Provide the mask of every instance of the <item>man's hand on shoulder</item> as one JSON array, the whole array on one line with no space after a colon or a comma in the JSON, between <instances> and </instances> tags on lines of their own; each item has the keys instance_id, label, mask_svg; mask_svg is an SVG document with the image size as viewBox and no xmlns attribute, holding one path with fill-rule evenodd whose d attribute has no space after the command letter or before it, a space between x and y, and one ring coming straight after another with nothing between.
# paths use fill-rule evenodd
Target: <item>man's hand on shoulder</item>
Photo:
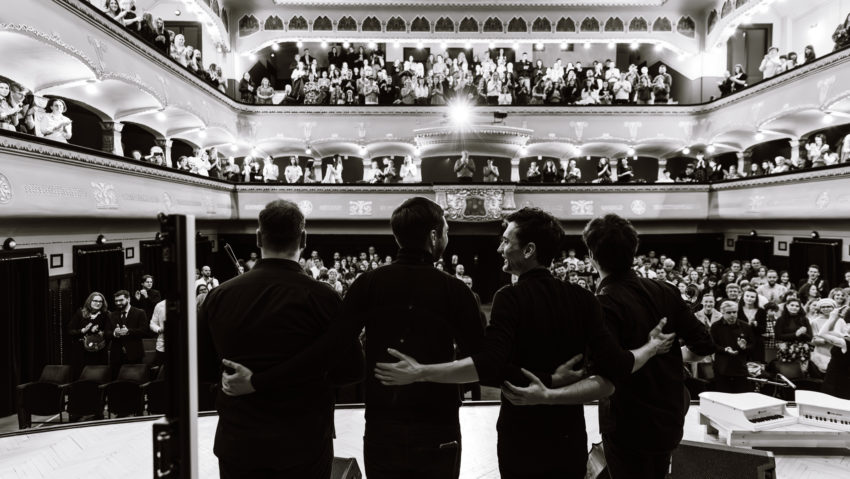
<instances>
[{"instance_id":1,"label":"man's hand on shoulder","mask_svg":"<svg viewBox=\"0 0 850 479\"><path fill-rule=\"evenodd\" d=\"M655 355L664 354L670 350L675 340L676 334L674 333L665 334L662 331L667 322L667 318L665 317L660 320L656 327L650 331L648 339L648 344L655 349Z\"/></svg>"},{"instance_id":2,"label":"man's hand on shoulder","mask_svg":"<svg viewBox=\"0 0 850 479\"><path fill-rule=\"evenodd\" d=\"M570 385L582 379L586 376L587 372L586 368L574 369L579 364L583 357L583 354L578 354L567 361L556 369L552 376L552 386L556 388Z\"/></svg>"},{"instance_id":3,"label":"man's hand on shoulder","mask_svg":"<svg viewBox=\"0 0 850 479\"><path fill-rule=\"evenodd\" d=\"M232 374L227 373L226 371L222 373L222 390L226 395L235 397L250 394L256 392L250 380L253 374L251 370L244 366L231 360L223 359L222 362L224 366L233 370Z\"/></svg>"}]
</instances>

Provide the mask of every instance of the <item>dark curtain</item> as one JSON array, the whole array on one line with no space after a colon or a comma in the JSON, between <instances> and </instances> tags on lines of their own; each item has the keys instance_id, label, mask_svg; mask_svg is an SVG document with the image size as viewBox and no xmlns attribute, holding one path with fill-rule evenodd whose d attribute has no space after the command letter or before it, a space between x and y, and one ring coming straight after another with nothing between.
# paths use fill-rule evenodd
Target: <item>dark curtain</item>
<instances>
[{"instance_id":1,"label":"dark curtain","mask_svg":"<svg viewBox=\"0 0 850 479\"><path fill-rule=\"evenodd\" d=\"M737 258L749 260L756 258L761 260L763 264L772 264L773 252L773 237L745 236L739 236L735 243L735 254ZM693 258L692 261L696 260L698 258Z\"/></svg>"},{"instance_id":2,"label":"dark curtain","mask_svg":"<svg viewBox=\"0 0 850 479\"><path fill-rule=\"evenodd\" d=\"M0 342L0 381L3 392L0 398L0 416L10 415L16 411L15 402L16 385L38 379L43 368L48 362L50 346L48 316L48 267L47 260L40 248L0 253Z\"/></svg>"},{"instance_id":3,"label":"dark curtain","mask_svg":"<svg viewBox=\"0 0 850 479\"><path fill-rule=\"evenodd\" d=\"M111 243L113 244L76 246L73 247L74 261L73 267L74 271L74 304L74 308L80 308L89 294L96 291L104 295L111 308L113 295L117 291L132 286L123 284L124 272L124 253L121 243Z\"/></svg>"},{"instance_id":4,"label":"dark curtain","mask_svg":"<svg viewBox=\"0 0 850 479\"><path fill-rule=\"evenodd\" d=\"M161 241L140 241L140 261L142 274L148 274L154 277L154 288L160 291L161 295L165 300L165 291L172 291L173 283L173 279L166 274L166 267L162 259L163 247Z\"/></svg>"},{"instance_id":5,"label":"dark curtain","mask_svg":"<svg viewBox=\"0 0 850 479\"><path fill-rule=\"evenodd\" d=\"M820 269L820 277L826 280L832 288L840 282L843 272L839 272L841 257L841 240L795 238L790 245L790 268L791 280L796 284L807 278L807 272L810 265L818 265Z\"/></svg>"}]
</instances>

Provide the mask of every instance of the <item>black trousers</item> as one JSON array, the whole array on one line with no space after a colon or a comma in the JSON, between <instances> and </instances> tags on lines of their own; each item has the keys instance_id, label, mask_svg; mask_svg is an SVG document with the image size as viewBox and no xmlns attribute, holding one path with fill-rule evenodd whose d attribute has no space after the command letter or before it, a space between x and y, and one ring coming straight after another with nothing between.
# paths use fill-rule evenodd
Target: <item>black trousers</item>
<instances>
[{"instance_id":1,"label":"black trousers","mask_svg":"<svg viewBox=\"0 0 850 479\"><path fill-rule=\"evenodd\" d=\"M369 479L459 479L461 451L461 437L459 423L449 424L367 420L364 442L364 455L366 475Z\"/></svg>"},{"instance_id":2,"label":"black trousers","mask_svg":"<svg viewBox=\"0 0 850 479\"><path fill-rule=\"evenodd\" d=\"M333 444L331 438L319 454L314 460L295 465L283 464L276 466L251 464L250 461L227 458L219 458L220 479L330 479L332 470L333 454Z\"/></svg>"},{"instance_id":3,"label":"black trousers","mask_svg":"<svg viewBox=\"0 0 850 479\"><path fill-rule=\"evenodd\" d=\"M621 447L613 442L609 436L602 434L603 444L608 473L611 479L664 479L670 470L672 451L654 454L636 451Z\"/></svg>"},{"instance_id":4,"label":"black trousers","mask_svg":"<svg viewBox=\"0 0 850 479\"><path fill-rule=\"evenodd\" d=\"M556 437L542 436L538 434L512 433L499 430L497 449L501 479L583 479L586 474L588 452L586 432L584 430Z\"/></svg>"},{"instance_id":5,"label":"black trousers","mask_svg":"<svg viewBox=\"0 0 850 479\"><path fill-rule=\"evenodd\" d=\"M745 376L733 376L715 375L715 387L717 391L728 393L737 393L752 392L753 388Z\"/></svg>"}]
</instances>

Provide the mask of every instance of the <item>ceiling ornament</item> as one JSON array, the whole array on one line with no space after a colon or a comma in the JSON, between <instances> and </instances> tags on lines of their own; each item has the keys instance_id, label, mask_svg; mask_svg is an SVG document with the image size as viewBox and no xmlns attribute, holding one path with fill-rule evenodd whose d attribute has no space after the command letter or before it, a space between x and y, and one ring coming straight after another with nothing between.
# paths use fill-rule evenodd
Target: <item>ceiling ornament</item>
<instances>
[{"instance_id":1,"label":"ceiling ornament","mask_svg":"<svg viewBox=\"0 0 850 479\"><path fill-rule=\"evenodd\" d=\"M56 32L49 34L28 25L20 24L0 23L0 31L6 31L14 33L19 33L46 44L61 52L72 56L81 61L96 75L101 71L91 58L80 50L64 42Z\"/></svg>"}]
</instances>

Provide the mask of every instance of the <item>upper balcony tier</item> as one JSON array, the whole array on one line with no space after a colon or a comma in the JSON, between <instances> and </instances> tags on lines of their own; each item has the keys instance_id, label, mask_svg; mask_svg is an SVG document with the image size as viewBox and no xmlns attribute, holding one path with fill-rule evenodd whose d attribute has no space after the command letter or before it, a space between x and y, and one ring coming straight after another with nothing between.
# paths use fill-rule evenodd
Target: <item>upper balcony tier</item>
<instances>
[{"instance_id":1,"label":"upper balcony tier","mask_svg":"<svg viewBox=\"0 0 850 479\"><path fill-rule=\"evenodd\" d=\"M445 207L449 220L468 222L499 221L504 214L529 204L543 208L565 221L582 221L597 215L613 212L637 221L683 221L768 219L789 220L838 220L850 217L850 202L846 190L850 166L845 166L714 184L600 185L566 185L536 186L512 183L468 184L326 185L236 184L200 177L125 159L101 152L22 135L0 135L0 214L14 230L16 219L48 218L151 219L161 212L192 215L205 220L255 220L265 204L281 197L297 202L310 220L389 220L392 210L412 195L430 197Z\"/></svg>"},{"instance_id":2,"label":"upper balcony tier","mask_svg":"<svg viewBox=\"0 0 850 479\"><path fill-rule=\"evenodd\" d=\"M796 141L830 122L836 125L850 122L850 68L850 50L837 52L725 98L700 105L474 107L464 129L452 123L447 106L338 107L334 106L250 106L233 101L80 1L41 1L15 12L13 22L0 24L0 49L7 60L2 74L39 95L61 96L91 111L105 124L120 131L120 124L135 124L161 139L180 139L199 147L230 145L229 153L241 157L255 149L272 156L303 154L308 148L319 155L366 153L370 156L415 154L433 156L469 149L470 153L506 157L542 155L564 158L578 156L617 156L633 150L635 155L664 159L683 155L683 148L710 156L742 151L762 142L781 139ZM508 112L494 127L495 113ZM501 141L493 141L495 131Z\"/></svg>"}]
</instances>

